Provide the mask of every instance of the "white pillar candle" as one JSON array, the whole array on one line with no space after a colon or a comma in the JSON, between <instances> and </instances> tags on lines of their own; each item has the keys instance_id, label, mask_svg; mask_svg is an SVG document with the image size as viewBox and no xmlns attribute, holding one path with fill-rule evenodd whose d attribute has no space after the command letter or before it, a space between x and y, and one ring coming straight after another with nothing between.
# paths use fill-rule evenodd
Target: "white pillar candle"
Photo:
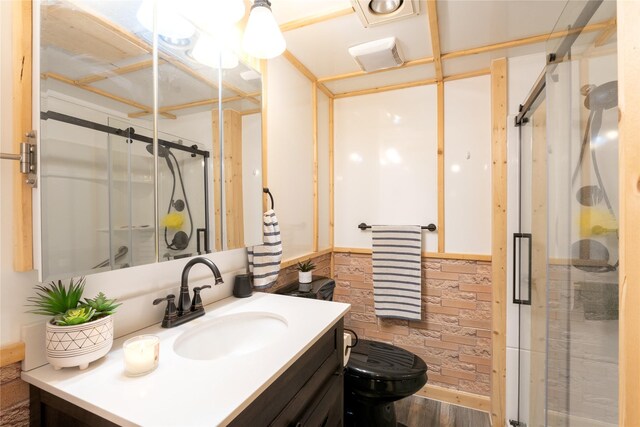
<instances>
[{"instance_id":1,"label":"white pillar candle","mask_svg":"<svg viewBox=\"0 0 640 427\"><path fill-rule=\"evenodd\" d=\"M125 369L125 374L129 376L138 376L143 375L152 371L158 366L159 356L159 338L154 335L142 335L131 338L124 342L123 346Z\"/></svg>"}]
</instances>

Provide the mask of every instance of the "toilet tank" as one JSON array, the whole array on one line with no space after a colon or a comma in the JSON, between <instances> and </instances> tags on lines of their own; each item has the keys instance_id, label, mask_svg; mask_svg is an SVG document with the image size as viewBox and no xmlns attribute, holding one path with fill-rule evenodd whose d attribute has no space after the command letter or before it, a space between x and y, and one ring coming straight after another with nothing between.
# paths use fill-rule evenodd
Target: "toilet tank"
<instances>
[{"instance_id":1,"label":"toilet tank","mask_svg":"<svg viewBox=\"0 0 640 427\"><path fill-rule=\"evenodd\" d=\"M322 276L312 276L311 289L309 292L302 292L298 290L299 286L298 280L289 283L275 292L276 294L280 294L300 297L311 298L332 301L335 287L335 283L334 279Z\"/></svg>"}]
</instances>

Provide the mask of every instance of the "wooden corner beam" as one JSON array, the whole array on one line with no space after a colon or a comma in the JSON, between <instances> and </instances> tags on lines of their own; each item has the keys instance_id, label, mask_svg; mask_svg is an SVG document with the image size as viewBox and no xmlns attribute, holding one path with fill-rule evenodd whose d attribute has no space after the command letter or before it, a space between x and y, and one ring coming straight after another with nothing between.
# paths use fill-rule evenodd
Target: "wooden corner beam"
<instances>
[{"instance_id":1,"label":"wooden corner beam","mask_svg":"<svg viewBox=\"0 0 640 427\"><path fill-rule=\"evenodd\" d=\"M440 81L443 77L443 73L442 64L440 43L439 26L438 21L436 0L427 0L427 15L429 23L429 28L430 32L432 49L436 74L436 78Z\"/></svg>"},{"instance_id":2,"label":"wooden corner beam","mask_svg":"<svg viewBox=\"0 0 640 427\"><path fill-rule=\"evenodd\" d=\"M492 141L492 274L492 329L491 390L491 416L492 426L505 425L506 409L506 319L507 293L507 173L507 61L505 57L492 61L491 67Z\"/></svg>"},{"instance_id":3,"label":"wooden corner beam","mask_svg":"<svg viewBox=\"0 0 640 427\"><path fill-rule=\"evenodd\" d=\"M334 95L324 84L318 82L317 77L288 50L284 51L283 56L297 69L308 79L313 83L317 83L317 88L324 93L328 97L333 99Z\"/></svg>"}]
</instances>

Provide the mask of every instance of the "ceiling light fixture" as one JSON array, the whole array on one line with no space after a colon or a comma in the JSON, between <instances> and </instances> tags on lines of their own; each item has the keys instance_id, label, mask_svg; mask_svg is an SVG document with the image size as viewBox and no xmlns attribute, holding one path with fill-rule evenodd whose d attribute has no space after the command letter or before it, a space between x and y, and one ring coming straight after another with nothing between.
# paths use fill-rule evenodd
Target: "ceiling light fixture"
<instances>
[{"instance_id":1,"label":"ceiling light fixture","mask_svg":"<svg viewBox=\"0 0 640 427\"><path fill-rule=\"evenodd\" d=\"M371 0L369 4L369 8L374 14L383 15L392 13L399 9L403 2L403 0Z\"/></svg>"},{"instance_id":2,"label":"ceiling light fixture","mask_svg":"<svg viewBox=\"0 0 640 427\"><path fill-rule=\"evenodd\" d=\"M199 28L209 32L219 32L221 26L225 28L230 27L244 17L245 11L245 5L243 0L225 0L221 1L205 0L181 0L181 11L182 15L193 23Z\"/></svg>"},{"instance_id":3,"label":"ceiling light fixture","mask_svg":"<svg viewBox=\"0 0 640 427\"><path fill-rule=\"evenodd\" d=\"M212 68L232 69L238 66L239 62L238 58L231 49L227 48L217 40L211 36L203 33L199 37L190 53L190 56L199 63L206 65Z\"/></svg>"},{"instance_id":4,"label":"ceiling light fixture","mask_svg":"<svg viewBox=\"0 0 640 427\"><path fill-rule=\"evenodd\" d=\"M283 53L286 47L286 43L278 25L271 11L271 4L269 0L255 0L251 9L250 15L246 26L242 45L245 52L254 57L262 59L268 59L273 58Z\"/></svg>"}]
</instances>

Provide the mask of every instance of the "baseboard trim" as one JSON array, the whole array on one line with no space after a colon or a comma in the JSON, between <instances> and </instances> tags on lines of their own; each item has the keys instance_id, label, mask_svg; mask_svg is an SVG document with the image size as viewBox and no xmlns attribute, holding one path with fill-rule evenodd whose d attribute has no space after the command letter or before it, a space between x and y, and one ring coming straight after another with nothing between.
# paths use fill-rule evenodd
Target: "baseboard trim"
<instances>
[{"instance_id":1,"label":"baseboard trim","mask_svg":"<svg viewBox=\"0 0 640 427\"><path fill-rule=\"evenodd\" d=\"M24 360L25 356L25 344L22 342L6 345L0 348L0 367L3 367Z\"/></svg>"},{"instance_id":2,"label":"baseboard trim","mask_svg":"<svg viewBox=\"0 0 640 427\"><path fill-rule=\"evenodd\" d=\"M472 393L445 388L428 384L415 394L423 397L476 410L489 413L491 409L490 401L489 397Z\"/></svg>"}]
</instances>

